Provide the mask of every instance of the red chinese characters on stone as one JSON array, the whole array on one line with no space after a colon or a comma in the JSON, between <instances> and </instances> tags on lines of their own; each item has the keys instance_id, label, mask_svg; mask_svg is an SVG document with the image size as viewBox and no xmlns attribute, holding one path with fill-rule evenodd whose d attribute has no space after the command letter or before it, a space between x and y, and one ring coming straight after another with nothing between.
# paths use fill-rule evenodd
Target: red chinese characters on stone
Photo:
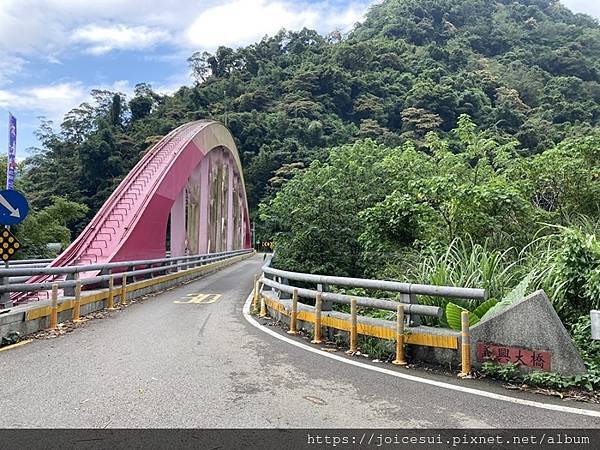
<instances>
[{"instance_id":1,"label":"red chinese characters on stone","mask_svg":"<svg viewBox=\"0 0 600 450\"><path fill-rule=\"evenodd\" d=\"M477 343L477 358L479 362L490 361L494 361L503 364L511 362L515 364L527 366L538 370L551 371L551 353L546 351L541 351L497 345L498 344Z\"/></svg>"}]
</instances>

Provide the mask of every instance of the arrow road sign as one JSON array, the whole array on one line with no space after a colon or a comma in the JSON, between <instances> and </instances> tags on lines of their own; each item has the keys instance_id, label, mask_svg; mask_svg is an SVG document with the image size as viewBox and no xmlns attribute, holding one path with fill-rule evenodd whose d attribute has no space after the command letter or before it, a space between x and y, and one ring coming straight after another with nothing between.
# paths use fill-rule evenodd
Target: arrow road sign
<instances>
[{"instance_id":1,"label":"arrow road sign","mask_svg":"<svg viewBox=\"0 0 600 450\"><path fill-rule=\"evenodd\" d=\"M15 225L23 221L26 217L29 211L28 203L24 196L18 192L13 190L2 190L0 193L0 224L5 225Z\"/></svg>"}]
</instances>

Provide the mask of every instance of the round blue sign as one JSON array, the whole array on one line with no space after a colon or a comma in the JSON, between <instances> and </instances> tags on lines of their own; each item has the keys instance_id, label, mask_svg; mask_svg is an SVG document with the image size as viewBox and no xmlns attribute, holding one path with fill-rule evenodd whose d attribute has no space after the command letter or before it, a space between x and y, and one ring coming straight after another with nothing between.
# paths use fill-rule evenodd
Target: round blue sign
<instances>
[{"instance_id":1,"label":"round blue sign","mask_svg":"<svg viewBox=\"0 0 600 450\"><path fill-rule=\"evenodd\" d=\"M14 190L2 190L0 193L0 224L5 225L15 225L21 223L26 217L29 211L29 206L27 201L22 194Z\"/></svg>"}]
</instances>

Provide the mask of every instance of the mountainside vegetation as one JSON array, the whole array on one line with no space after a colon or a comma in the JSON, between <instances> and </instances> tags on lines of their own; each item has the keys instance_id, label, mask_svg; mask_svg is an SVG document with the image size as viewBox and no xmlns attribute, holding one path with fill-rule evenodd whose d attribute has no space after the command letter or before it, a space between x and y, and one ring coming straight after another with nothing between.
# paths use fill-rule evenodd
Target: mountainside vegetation
<instances>
[{"instance_id":1,"label":"mountainside vegetation","mask_svg":"<svg viewBox=\"0 0 600 450\"><path fill-rule=\"evenodd\" d=\"M220 47L213 54L197 52L188 59L196 82L193 87L182 87L172 96L156 94L149 85L139 84L129 102L122 94L95 90L93 104L84 104L68 113L58 130L44 124L39 131L43 149L24 164L24 183L35 207L44 208L55 195L88 205L89 215L71 225L73 231L79 230L148 147L175 127L190 120L210 118L224 122L235 136L243 159L251 209L255 210L259 202L274 192L291 176L287 167L292 164L307 166L313 159L327 160L329 148L367 137L393 148L409 140L422 150L427 132L435 131L449 137L461 114L468 114L479 127L497 139L518 142L517 149L520 154L538 154L567 138L589 132L600 121L600 27L592 17L572 13L555 0L388 0L372 7L366 19L345 36L335 31L325 36L306 29L296 32L282 32L240 49Z\"/></svg>"}]
</instances>

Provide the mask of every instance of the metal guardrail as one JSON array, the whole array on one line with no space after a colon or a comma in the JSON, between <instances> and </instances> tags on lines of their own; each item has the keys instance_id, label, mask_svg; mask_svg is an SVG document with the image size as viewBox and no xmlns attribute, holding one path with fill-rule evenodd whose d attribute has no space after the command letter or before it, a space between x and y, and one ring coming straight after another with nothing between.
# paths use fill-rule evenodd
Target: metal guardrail
<instances>
[{"instance_id":1,"label":"metal guardrail","mask_svg":"<svg viewBox=\"0 0 600 450\"><path fill-rule=\"evenodd\" d=\"M361 288L404 293L409 294L456 298L461 298L481 300L486 300L489 296L485 289L466 288L405 283L381 280L366 279L342 277L317 275L285 271L263 266L263 272L280 277L295 280L319 284L336 285L340 286Z\"/></svg>"},{"instance_id":2,"label":"metal guardrail","mask_svg":"<svg viewBox=\"0 0 600 450\"><path fill-rule=\"evenodd\" d=\"M478 300L487 300L488 292L484 289L465 288L457 287L427 285L378 280L317 275L287 271L271 268L269 259L262 267L261 283L279 292L280 298L288 298L295 290L299 298L305 298L316 299L318 293L323 302L323 310L331 309L331 303L351 305L353 298L358 306L389 311L396 311L399 304L403 304L408 326L418 326L420 322L417 316L425 316L440 317L444 314L442 308L426 305L422 305L418 303L417 295L423 295L450 298L462 298ZM353 296L349 295L327 292L328 286L332 285L401 293L399 301L395 300ZM316 284L318 289L314 290L296 287L290 284L288 280Z\"/></svg>"},{"instance_id":3,"label":"metal guardrail","mask_svg":"<svg viewBox=\"0 0 600 450\"><path fill-rule=\"evenodd\" d=\"M11 267L15 266L32 265L43 265L47 266L49 264L54 260L52 259L28 259L24 260L16 260L10 261L10 265Z\"/></svg>"},{"instance_id":4,"label":"metal guardrail","mask_svg":"<svg viewBox=\"0 0 600 450\"><path fill-rule=\"evenodd\" d=\"M183 261L191 264L203 258L214 257L239 254L251 251L250 249L246 249L227 252L197 255L172 257L158 259L127 261L99 264L91 264L74 266L58 267L32 268L8 268L0 269L0 277L13 276L21 276L25 275L29 276L44 275L65 275L95 271L109 271L120 268L128 268L136 266L145 266L158 264L165 265L168 263Z\"/></svg>"},{"instance_id":5,"label":"metal guardrail","mask_svg":"<svg viewBox=\"0 0 600 450\"><path fill-rule=\"evenodd\" d=\"M34 292L51 290L54 285L65 291L65 295L74 295L74 289L78 281L84 286L108 282L111 277L119 278L124 276L130 279L149 275L154 276L163 273L177 272L180 268L187 269L200 266L232 257L252 252L254 249L243 249L235 251L147 260L127 261L111 263L61 267L16 267L0 269L0 292L3 298L0 303L7 302L5 297L14 292ZM9 284L9 279L23 281L23 278L28 278L37 275L67 276L67 279L40 283L21 283ZM79 280L79 273L100 271L100 275L86 278ZM120 277L115 277L116 273Z\"/></svg>"},{"instance_id":6,"label":"metal guardrail","mask_svg":"<svg viewBox=\"0 0 600 450\"><path fill-rule=\"evenodd\" d=\"M48 265L54 260L50 259L28 259L26 260L19 260L11 261L9 266L5 268L42 268L49 266ZM21 283L26 281L31 277L27 276L18 276L14 277L8 277L8 284L12 284Z\"/></svg>"}]
</instances>

